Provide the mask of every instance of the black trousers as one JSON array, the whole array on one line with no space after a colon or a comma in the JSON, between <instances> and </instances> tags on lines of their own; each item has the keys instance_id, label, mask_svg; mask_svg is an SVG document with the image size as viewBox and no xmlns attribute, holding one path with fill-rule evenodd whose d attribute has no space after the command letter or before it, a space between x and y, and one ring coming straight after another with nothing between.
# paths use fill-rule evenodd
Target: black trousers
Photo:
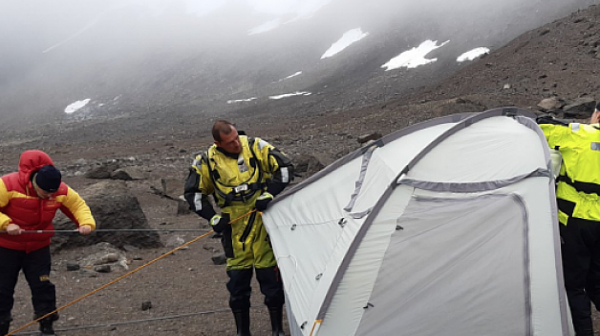
<instances>
[{"instance_id":1,"label":"black trousers","mask_svg":"<svg viewBox=\"0 0 600 336\"><path fill-rule=\"evenodd\" d=\"M0 247L0 318L10 318L11 311L14 303L14 291L20 270L22 269L31 291L35 317L39 317L49 313L56 309L56 297L55 286L50 282L49 277L51 266L51 260L49 247L45 247L29 253Z\"/></svg>"},{"instance_id":2,"label":"black trousers","mask_svg":"<svg viewBox=\"0 0 600 336\"><path fill-rule=\"evenodd\" d=\"M231 270L226 272L230 279L227 285L230 295L230 299L229 304L232 311L237 312L249 309L250 305L251 287L250 285L253 273L253 268L241 270ZM270 308L279 308L284 304L285 298L281 279L278 267L273 267L256 269L256 276L259 283L261 292L265 297L264 304Z\"/></svg>"},{"instance_id":3,"label":"black trousers","mask_svg":"<svg viewBox=\"0 0 600 336\"><path fill-rule=\"evenodd\" d=\"M593 335L593 326L591 316L591 302L595 305L596 309L600 311L600 223L571 217L566 226L561 224L561 236L563 240L562 249L562 254L565 284L573 322L575 330L577 336L586 336Z\"/></svg>"}]
</instances>

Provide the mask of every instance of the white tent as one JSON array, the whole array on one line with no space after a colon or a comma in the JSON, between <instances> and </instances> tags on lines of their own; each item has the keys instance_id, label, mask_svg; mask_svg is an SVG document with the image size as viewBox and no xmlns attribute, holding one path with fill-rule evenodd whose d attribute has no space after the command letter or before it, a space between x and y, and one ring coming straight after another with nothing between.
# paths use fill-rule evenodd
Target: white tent
<instances>
[{"instance_id":1,"label":"white tent","mask_svg":"<svg viewBox=\"0 0 600 336\"><path fill-rule=\"evenodd\" d=\"M563 284L553 178L550 169L549 151L543 135L529 112L515 108L502 108L479 113L455 115L432 120L386 136L378 141L339 160L282 195L263 215L284 280L290 328L293 336L358 335L454 336L477 335L531 335L548 336L573 334Z\"/></svg>"}]
</instances>

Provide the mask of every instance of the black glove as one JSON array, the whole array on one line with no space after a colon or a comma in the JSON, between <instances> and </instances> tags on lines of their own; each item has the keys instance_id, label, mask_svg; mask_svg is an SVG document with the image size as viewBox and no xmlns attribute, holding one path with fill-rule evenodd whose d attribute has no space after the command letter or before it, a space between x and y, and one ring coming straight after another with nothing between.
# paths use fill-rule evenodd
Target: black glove
<instances>
[{"instance_id":1,"label":"black glove","mask_svg":"<svg viewBox=\"0 0 600 336\"><path fill-rule=\"evenodd\" d=\"M261 212L266 210L268 206L268 205L273 199L273 195L268 192L263 192L257 199L255 203L255 206L256 210Z\"/></svg>"},{"instance_id":2,"label":"black glove","mask_svg":"<svg viewBox=\"0 0 600 336\"><path fill-rule=\"evenodd\" d=\"M568 123L566 123L553 117L548 115L544 115L536 118L536 123L539 124L550 124L555 125L568 126Z\"/></svg>"},{"instance_id":3,"label":"black glove","mask_svg":"<svg viewBox=\"0 0 600 336\"><path fill-rule=\"evenodd\" d=\"M210 224L215 232L219 233L223 232L227 225L229 225L230 217L228 213L224 213L220 215L218 214L212 217L210 221Z\"/></svg>"}]
</instances>

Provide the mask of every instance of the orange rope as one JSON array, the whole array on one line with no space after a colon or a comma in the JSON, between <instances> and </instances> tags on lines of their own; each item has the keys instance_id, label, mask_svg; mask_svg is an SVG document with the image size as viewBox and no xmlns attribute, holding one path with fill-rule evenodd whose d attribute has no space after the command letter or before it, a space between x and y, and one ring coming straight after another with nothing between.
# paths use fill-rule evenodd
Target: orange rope
<instances>
[{"instance_id":1,"label":"orange rope","mask_svg":"<svg viewBox=\"0 0 600 336\"><path fill-rule=\"evenodd\" d=\"M215 231L211 231L199 236L188 242L166 253L131 271L100 287L68 303L47 314L40 317L24 325L23 326L8 333L6 336L12 335L34 324L39 321L72 305L108 287L129 276L154 263L174 253L179 250L184 248L214 232ZM229 222L231 224L243 218L248 216L257 210L253 210Z\"/></svg>"}]
</instances>

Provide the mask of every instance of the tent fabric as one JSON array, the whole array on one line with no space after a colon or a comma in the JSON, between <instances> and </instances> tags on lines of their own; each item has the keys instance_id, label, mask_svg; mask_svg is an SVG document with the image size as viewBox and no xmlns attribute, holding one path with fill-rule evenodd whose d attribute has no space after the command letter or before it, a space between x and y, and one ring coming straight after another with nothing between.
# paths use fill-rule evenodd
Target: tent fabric
<instances>
[{"instance_id":1,"label":"tent fabric","mask_svg":"<svg viewBox=\"0 0 600 336\"><path fill-rule=\"evenodd\" d=\"M455 335L474 334L497 335L571 335L560 265L560 246L549 151L543 135L527 111L511 108L501 108L478 113L456 115L435 119L388 135L371 145L351 153L280 196L263 216L281 270L287 301L288 318L292 335Z\"/></svg>"},{"instance_id":2,"label":"tent fabric","mask_svg":"<svg viewBox=\"0 0 600 336\"><path fill-rule=\"evenodd\" d=\"M406 335L467 335L476 329L480 335L494 335L500 331L505 335L531 335L531 308L528 277L529 259L526 235L528 230L527 215L522 202L514 195L494 195L465 199L450 199L414 197L398 221L402 229L394 232L369 301L371 307L366 309L357 335L392 335L399 324ZM384 313L373 308L384 305ZM462 314L453 314L457 309ZM505 307L515 307L508 311Z\"/></svg>"}]
</instances>

